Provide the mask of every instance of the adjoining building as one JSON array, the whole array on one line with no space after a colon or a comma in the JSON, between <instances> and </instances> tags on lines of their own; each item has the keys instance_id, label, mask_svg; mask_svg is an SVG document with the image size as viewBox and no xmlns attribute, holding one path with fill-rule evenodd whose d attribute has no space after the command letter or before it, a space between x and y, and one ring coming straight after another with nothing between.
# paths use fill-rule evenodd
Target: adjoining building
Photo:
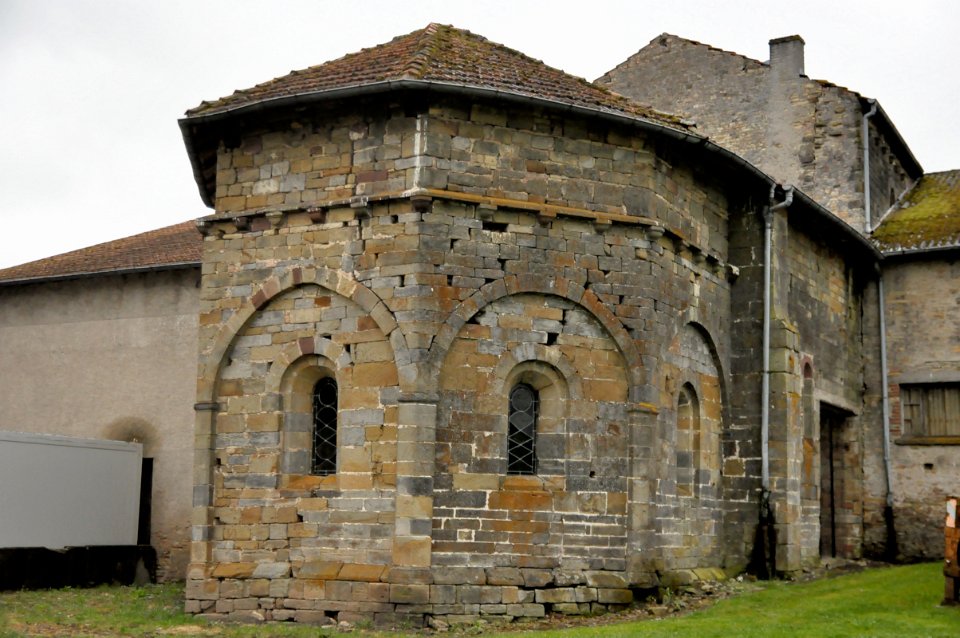
<instances>
[{"instance_id":1,"label":"adjoining building","mask_svg":"<svg viewBox=\"0 0 960 638\"><path fill-rule=\"evenodd\" d=\"M855 229L870 237L882 252L883 310L876 315L885 324L888 409L883 430L872 422L862 435L862 479L865 487L864 516L877 517L884 503L890 533L865 531L865 551L912 559L942 557L941 523L944 498L955 492L960 467L951 449L960 439L960 338L957 259L960 255L960 187L955 170L926 175L879 102L846 88L804 75L804 41L797 35L770 40L770 62L762 62L669 34L662 34L596 82L639 101L693 119L699 132L741 155L779 181L796 185ZM874 433L886 430L886 453ZM874 463L886 457L886 468Z\"/></svg>"},{"instance_id":2,"label":"adjoining building","mask_svg":"<svg viewBox=\"0 0 960 638\"><path fill-rule=\"evenodd\" d=\"M189 559L193 450L192 411L199 299L198 292L202 238L192 221L0 271L0 430L142 443L145 518L140 529L158 554L158 579L167 580L183 579Z\"/></svg>"}]
</instances>

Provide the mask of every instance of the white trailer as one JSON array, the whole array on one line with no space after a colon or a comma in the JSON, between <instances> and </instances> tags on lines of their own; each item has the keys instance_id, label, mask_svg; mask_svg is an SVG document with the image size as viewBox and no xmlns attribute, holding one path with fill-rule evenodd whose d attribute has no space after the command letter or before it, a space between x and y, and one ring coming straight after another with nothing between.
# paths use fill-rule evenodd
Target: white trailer
<instances>
[{"instance_id":1,"label":"white trailer","mask_svg":"<svg viewBox=\"0 0 960 638\"><path fill-rule=\"evenodd\" d=\"M0 548L43 547L53 549L68 547L106 545L137 545L138 531L142 446L138 443L88 439L49 435L0 431Z\"/></svg>"}]
</instances>

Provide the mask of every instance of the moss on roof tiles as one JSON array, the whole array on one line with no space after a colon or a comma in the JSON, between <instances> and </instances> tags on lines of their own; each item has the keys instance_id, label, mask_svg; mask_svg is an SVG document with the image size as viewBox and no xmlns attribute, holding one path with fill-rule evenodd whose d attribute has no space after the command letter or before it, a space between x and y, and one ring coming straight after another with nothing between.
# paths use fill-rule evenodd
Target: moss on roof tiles
<instances>
[{"instance_id":1,"label":"moss on roof tiles","mask_svg":"<svg viewBox=\"0 0 960 638\"><path fill-rule=\"evenodd\" d=\"M517 51L465 30L433 23L424 28L396 38L386 43L350 54L329 62L291 73L217 100L204 102L186 113L188 120L294 96L319 95L328 91L400 80L411 80L485 89L640 118L681 130L689 129L680 119L639 104L610 90L546 65Z\"/></svg>"},{"instance_id":2,"label":"moss on roof tiles","mask_svg":"<svg viewBox=\"0 0 960 638\"><path fill-rule=\"evenodd\" d=\"M882 252L894 252L960 246L960 170L925 174L905 197L897 209L887 215L871 236Z\"/></svg>"}]
</instances>

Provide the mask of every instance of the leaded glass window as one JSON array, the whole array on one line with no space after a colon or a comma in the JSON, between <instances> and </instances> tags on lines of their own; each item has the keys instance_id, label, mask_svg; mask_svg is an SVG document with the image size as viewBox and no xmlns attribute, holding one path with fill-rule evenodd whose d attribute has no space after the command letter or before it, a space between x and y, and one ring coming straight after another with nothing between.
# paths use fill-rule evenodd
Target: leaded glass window
<instances>
[{"instance_id":1,"label":"leaded glass window","mask_svg":"<svg viewBox=\"0 0 960 638\"><path fill-rule=\"evenodd\" d=\"M315 384L313 392L313 440L312 473L316 475L330 475L336 473L337 465L337 429L338 407L338 390L336 380L330 376L321 379Z\"/></svg>"},{"instance_id":2,"label":"leaded glass window","mask_svg":"<svg viewBox=\"0 0 960 638\"><path fill-rule=\"evenodd\" d=\"M539 410L539 397L537 391L525 384L519 384L512 389L509 399L508 438L508 462L507 473L517 475L531 475L536 473L536 428Z\"/></svg>"}]
</instances>

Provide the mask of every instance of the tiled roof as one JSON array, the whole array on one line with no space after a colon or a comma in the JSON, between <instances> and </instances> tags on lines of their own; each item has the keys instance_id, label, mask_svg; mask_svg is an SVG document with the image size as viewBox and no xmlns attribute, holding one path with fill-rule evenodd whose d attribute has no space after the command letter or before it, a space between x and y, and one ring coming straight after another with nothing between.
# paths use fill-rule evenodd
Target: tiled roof
<instances>
[{"instance_id":1,"label":"tiled roof","mask_svg":"<svg viewBox=\"0 0 960 638\"><path fill-rule=\"evenodd\" d=\"M686 129L679 119L640 105L607 89L548 66L519 52L467 31L435 23L384 44L357 52L323 64L289 74L212 102L205 102L186 113L188 120L276 100L401 80L485 89L641 118L682 130Z\"/></svg>"},{"instance_id":2,"label":"tiled roof","mask_svg":"<svg viewBox=\"0 0 960 638\"><path fill-rule=\"evenodd\" d=\"M0 270L0 284L5 284L119 271L158 268L169 266L200 263L202 251L202 238L193 220L171 226L73 251L59 255Z\"/></svg>"},{"instance_id":3,"label":"tiled roof","mask_svg":"<svg viewBox=\"0 0 960 638\"><path fill-rule=\"evenodd\" d=\"M872 235L873 240L884 253L960 246L960 170L925 174L903 199L897 209L887 215Z\"/></svg>"}]
</instances>

